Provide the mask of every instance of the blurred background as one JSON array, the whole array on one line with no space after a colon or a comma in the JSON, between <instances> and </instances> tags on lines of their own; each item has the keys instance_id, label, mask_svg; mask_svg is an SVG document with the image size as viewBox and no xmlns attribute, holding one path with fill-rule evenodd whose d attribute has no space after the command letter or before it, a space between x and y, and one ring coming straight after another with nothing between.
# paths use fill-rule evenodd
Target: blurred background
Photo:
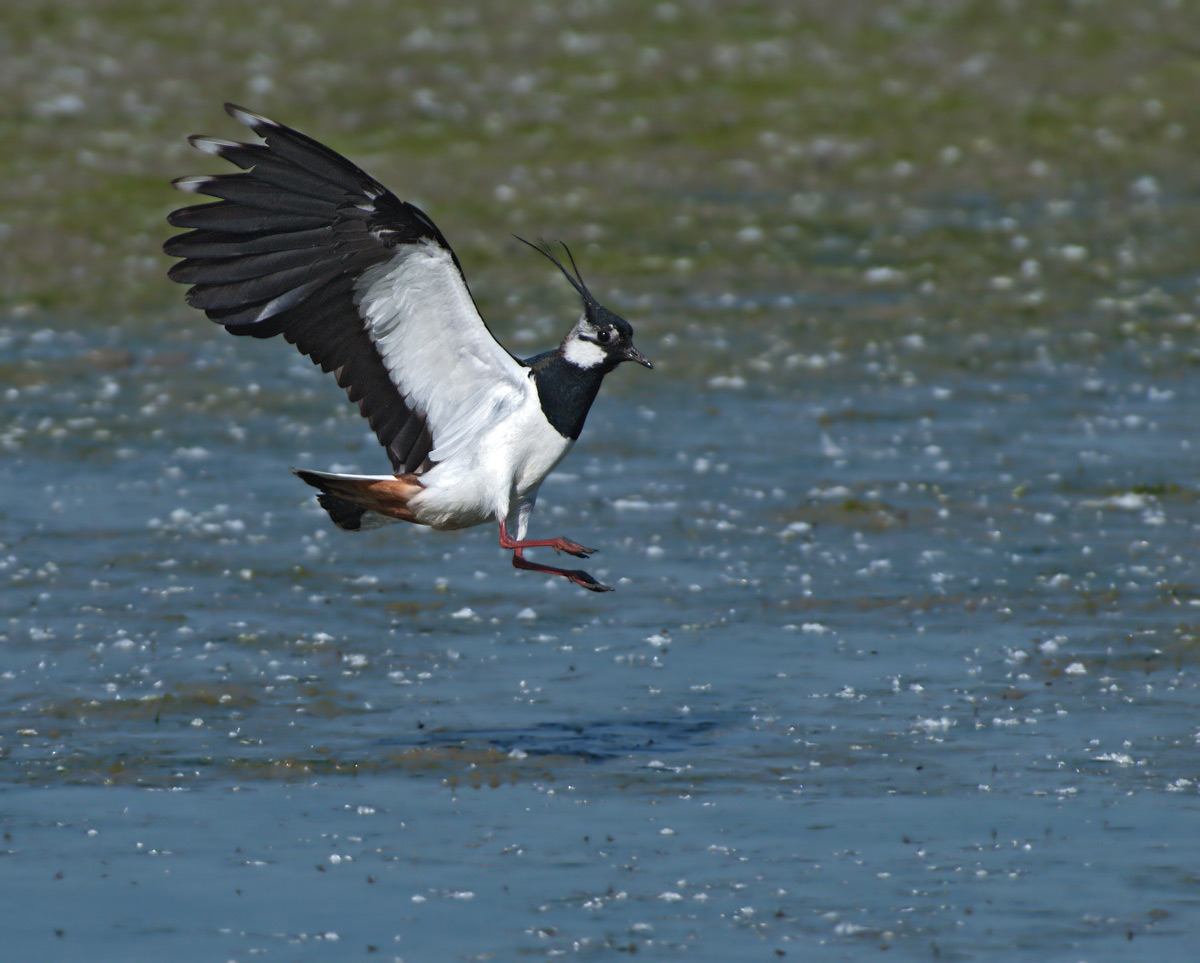
<instances>
[{"instance_id":1,"label":"blurred background","mask_svg":"<svg viewBox=\"0 0 1200 963\"><path fill-rule=\"evenodd\" d=\"M194 323L163 276L163 216L177 202L163 182L206 166L183 138L197 132L239 136L219 107L229 99L316 135L431 211L460 254L488 317L500 326L517 323L504 298L547 273L508 238L510 230L559 236L584 246L590 271L670 319L790 331L806 322L827 323L826 307L856 295L854 322L831 333L853 339L864 323L926 324L935 334L969 327L1056 328L1087 315L1104 327L1136 319L1137 328L1191 309L1197 149L1197 11L1180 2L896 2L558 4L346 2L304 5L11 0L3 13L2 78L4 302L6 313L83 323Z\"/></svg>"},{"instance_id":2,"label":"blurred background","mask_svg":"<svg viewBox=\"0 0 1200 963\"><path fill-rule=\"evenodd\" d=\"M426 960L534 957L853 960L882 949L913 959L1191 959L1195 957L1200 623L1196 456L1200 207L1200 6L1176 0L466 3L7 0L0 10L0 879L13 958L388 958ZM598 299L632 322L654 372L619 370L608 379L578 446L544 486L530 532L601 547L587 568L618 591L602 598L511 568L491 526L447 536L402 526L354 537L336 531L287 467L383 471L380 449L341 391L284 344L230 338L185 304L162 253L174 177L223 169L186 145L187 134L250 138L220 107L230 100L325 141L431 215L455 248L488 324L518 356L553 347L579 308L563 278L510 235L566 240Z\"/></svg>"}]
</instances>

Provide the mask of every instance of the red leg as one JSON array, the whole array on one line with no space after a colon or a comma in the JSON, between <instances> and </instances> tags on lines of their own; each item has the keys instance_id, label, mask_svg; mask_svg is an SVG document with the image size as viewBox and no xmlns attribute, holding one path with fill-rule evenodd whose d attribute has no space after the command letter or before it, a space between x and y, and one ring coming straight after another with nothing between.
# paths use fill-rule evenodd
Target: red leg
<instances>
[{"instance_id":1,"label":"red leg","mask_svg":"<svg viewBox=\"0 0 1200 963\"><path fill-rule=\"evenodd\" d=\"M557 552L565 552L578 558L585 558L597 551L564 538L560 538L536 540L519 540L513 539L507 534L506 521L501 520L500 525L500 547L507 549L516 549L540 547L551 547Z\"/></svg>"},{"instance_id":2,"label":"red leg","mask_svg":"<svg viewBox=\"0 0 1200 963\"><path fill-rule=\"evenodd\" d=\"M578 557L586 557L594 550L585 548L565 539L539 540L515 540L508 535L505 521L500 521L500 545L504 548L513 550L513 564L515 568L561 576L582 587L597 592L611 591L612 588L597 581L587 572L580 570L570 570L533 562L524 558L523 551L526 547L553 547L557 551L565 551Z\"/></svg>"}]
</instances>

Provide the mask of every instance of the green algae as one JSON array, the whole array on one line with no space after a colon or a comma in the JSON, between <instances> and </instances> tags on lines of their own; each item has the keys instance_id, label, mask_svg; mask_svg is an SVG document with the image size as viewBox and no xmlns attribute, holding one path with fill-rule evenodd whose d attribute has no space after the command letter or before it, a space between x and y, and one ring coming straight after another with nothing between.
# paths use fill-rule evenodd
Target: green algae
<instances>
[{"instance_id":1,"label":"green algae","mask_svg":"<svg viewBox=\"0 0 1200 963\"><path fill-rule=\"evenodd\" d=\"M0 113L0 224L5 263L0 312L32 315L32 323L146 322L185 314L177 288L164 280L163 217L179 199L166 186L171 177L212 167L182 144L187 132L237 135L218 103L236 99L320 136L429 209L451 238L502 327L526 311L497 302L517 282L534 286L541 265L507 255L510 231L586 240L588 273L667 300L697 289L746 297L758 290L861 292L866 266L890 265L902 274L899 318L923 313L985 327L1001 312L1023 327L1091 309L1098 291L1119 277L1137 292L1187 276L1196 262L1194 164L1200 137L1196 62L1178 42L1200 26L1191 7L923 2L894 7L834 4L661 5L651 13L629 2L577 4L568 9L417 2L380 19L375 3L289 6L288 13L219 1L171 8L132 0L95 7L76 0L6 6L5 77L14 94ZM1032 259L1042 273L1009 297L1004 281ZM851 258L827 260L828 240L841 237ZM1086 247L1086 257L1062 262L1057 249ZM1137 265L1116 263L1131 243L1140 249ZM1168 291L1164 315L1191 305ZM750 327L778 322L762 313L741 319Z\"/></svg>"}]
</instances>

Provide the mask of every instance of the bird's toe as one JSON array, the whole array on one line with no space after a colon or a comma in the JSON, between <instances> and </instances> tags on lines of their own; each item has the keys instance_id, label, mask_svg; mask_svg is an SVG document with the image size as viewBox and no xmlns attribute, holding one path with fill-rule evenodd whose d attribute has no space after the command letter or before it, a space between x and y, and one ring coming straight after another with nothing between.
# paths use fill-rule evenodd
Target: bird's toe
<instances>
[{"instance_id":1,"label":"bird's toe","mask_svg":"<svg viewBox=\"0 0 1200 963\"><path fill-rule=\"evenodd\" d=\"M571 581L580 586L591 591L598 592L605 592L614 591L613 587L603 584L592 577L589 573L581 571L571 573Z\"/></svg>"},{"instance_id":2,"label":"bird's toe","mask_svg":"<svg viewBox=\"0 0 1200 963\"><path fill-rule=\"evenodd\" d=\"M596 549L586 547L568 539L562 538L556 540L553 546L556 551L563 552L579 558L586 558L595 553Z\"/></svg>"}]
</instances>

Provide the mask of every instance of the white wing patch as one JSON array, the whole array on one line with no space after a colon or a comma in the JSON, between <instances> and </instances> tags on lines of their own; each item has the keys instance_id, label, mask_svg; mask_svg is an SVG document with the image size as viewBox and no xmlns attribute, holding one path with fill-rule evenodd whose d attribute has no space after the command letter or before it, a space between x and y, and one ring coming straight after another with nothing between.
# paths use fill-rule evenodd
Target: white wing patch
<instances>
[{"instance_id":1,"label":"white wing patch","mask_svg":"<svg viewBox=\"0 0 1200 963\"><path fill-rule=\"evenodd\" d=\"M425 417L435 443L430 460L443 461L460 449L471 446L489 426L520 405L536 388L527 371L499 345L484 325L449 251L433 242L425 241L397 246L394 257L364 272L355 284L355 300L362 319L404 401Z\"/></svg>"}]
</instances>

